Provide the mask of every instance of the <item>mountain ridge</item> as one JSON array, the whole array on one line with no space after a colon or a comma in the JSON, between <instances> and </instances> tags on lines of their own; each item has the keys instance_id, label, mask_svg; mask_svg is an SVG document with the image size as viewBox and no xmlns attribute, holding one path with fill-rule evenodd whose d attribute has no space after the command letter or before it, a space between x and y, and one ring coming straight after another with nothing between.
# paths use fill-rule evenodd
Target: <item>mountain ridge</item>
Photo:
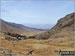
<instances>
[{"instance_id":1,"label":"mountain ridge","mask_svg":"<svg viewBox=\"0 0 75 56\"><path fill-rule=\"evenodd\" d=\"M22 24L31 28L35 28L39 29L48 30L54 26L56 24L35 24L27 23Z\"/></svg>"},{"instance_id":2,"label":"mountain ridge","mask_svg":"<svg viewBox=\"0 0 75 56\"><path fill-rule=\"evenodd\" d=\"M36 38L43 39L47 39L53 35L57 33L62 31L62 29L67 27L70 26L72 26L65 30L66 31L75 31L74 27L75 23L74 25L75 20L74 22L75 16L74 18L75 13L70 13L72 14L69 14L62 18L58 20L57 24L49 30L46 32L36 36Z\"/></svg>"},{"instance_id":3,"label":"mountain ridge","mask_svg":"<svg viewBox=\"0 0 75 56\"><path fill-rule=\"evenodd\" d=\"M0 31L3 32L8 32L18 34L24 34L24 35L29 33L29 34L34 32L38 32L36 33L41 32L45 30L43 30L32 28L27 27L23 25L10 22L7 22L2 19L0 19L1 26L0 27Z\"/></svg>"}]
</instances>

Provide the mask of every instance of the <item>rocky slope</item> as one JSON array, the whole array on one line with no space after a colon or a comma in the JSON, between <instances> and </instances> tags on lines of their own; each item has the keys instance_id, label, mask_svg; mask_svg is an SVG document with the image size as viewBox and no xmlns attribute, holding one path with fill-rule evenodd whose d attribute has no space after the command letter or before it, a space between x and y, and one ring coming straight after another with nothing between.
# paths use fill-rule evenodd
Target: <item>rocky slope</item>
<instances>
[{"instance_id":1,"label":"rocky slope","mask_svg":"<svg viewBox=\"0 0 75 56\"><path fill-rule=\"evenodd\" d=\"M70 32L75 31L75 27L73 26L75 26L74 21L75 23L74 19L75 21L75 15L74 17L75 13L70 13L72 14L69 14L59 20L58 21L57 23L53 28L46 32L42 34L36 36L36 38L43 39L48 39L48 38L53 36L55 33L57 36L57 33L64 32ZM60 35L60 34L59 33L59 35ZM63 34L63 36L64 36L64 35Z\"/></svg>"}]
</instances>

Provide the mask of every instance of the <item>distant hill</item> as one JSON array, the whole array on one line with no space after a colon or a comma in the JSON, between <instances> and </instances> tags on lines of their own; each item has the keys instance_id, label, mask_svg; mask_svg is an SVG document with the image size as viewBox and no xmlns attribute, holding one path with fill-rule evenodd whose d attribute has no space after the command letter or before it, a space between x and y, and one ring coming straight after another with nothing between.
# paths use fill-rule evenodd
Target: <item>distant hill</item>
<instances>
[{"instance_id":1,"label":"distant hill","mask_svg":"<svg viewBox=\"0 0 75 56\"><path fill-rule=\"evenodd\" d=\"M54 26L54 24L35 24L27 23L22 24L31 28L41 29L46 30L48 30Z\"/></svg>"},{"instance_id":2,"label":"distant hill","mask_svg":"<svg viewBox=\"0 0 75 56\"><path fill-rule=\"evenodd\" d=\"M16 34L20 34L29 35L34 35L42 32L43 30L32 28L27 27L23 25L14 23L3 21L5 20L0 19L0 24L1 22L0 26L0 30L3 34L3 32L8 32Z\"/></svg>"},{"instance_id":3,"label":"distant hill","mask_svg":"<svg viewBox=\"0 0 75 56\"><path fill-rule=\"evenodd\" d=\"M56 25L52 28L46 32L38 35L37 34L36 38L41 39L47 39L53 37L58 37L67 36L65 37L69 36L73 36L73 31L75 31L75 26L74 28L75 24L74 25L75 20L74 22L75 16L74 18L75 13L70 13L72 14L69 14L59 20L58 21ZM72 35L68 34L71 33L72 33ZM67 35L65 35L66 32Z\"/></svg>"}]
</instances>

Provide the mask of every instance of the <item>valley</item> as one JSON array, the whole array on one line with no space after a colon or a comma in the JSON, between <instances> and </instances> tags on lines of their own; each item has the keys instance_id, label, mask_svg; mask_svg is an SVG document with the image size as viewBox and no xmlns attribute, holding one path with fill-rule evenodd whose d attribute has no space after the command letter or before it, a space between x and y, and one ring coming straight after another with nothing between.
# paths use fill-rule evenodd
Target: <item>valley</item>
<instances>
[{"instance_id":1,"label":"valley","mask_svg":"<svg viewBox=\"0 0 75 56\"><path fill-rule=\"evenodd\" d=\"M58 21L56 25L52 28L51 29L46 31L35 29L27 28L26 26L26 29L24 25L22 28L22 25L12 24L9 23L4 21L0 21L2 22L1 26L2 25L0 30L1 32L0 34L1 38L1 42L0 40L1 45L0 50L0 55L3 56L9 56L7 55L14 56L23 56L27 55L31 56L32 55L36 56L41 55L53 55L58 56L59 54L59 52L60 50L65 51L75 51L75 37L74 39L75 31L75 23L74 25L75 20L74 22L75 16L74 18L75 13L70 13L72 14L69 14L59 20ZM13 34L13 35L16 34L18 35L19 38L19 36L23 36L25 37L26 35L26 39L22 39L22 40L17 39L16 37L12 37L12 35L10 35ZM5 37L15 38L15 41L11 40L6 40ZM8 34L4 34L4 32L6 33L12 33ZM30 37L32 38L29 38Z\"/></svg>"}]
</instances>

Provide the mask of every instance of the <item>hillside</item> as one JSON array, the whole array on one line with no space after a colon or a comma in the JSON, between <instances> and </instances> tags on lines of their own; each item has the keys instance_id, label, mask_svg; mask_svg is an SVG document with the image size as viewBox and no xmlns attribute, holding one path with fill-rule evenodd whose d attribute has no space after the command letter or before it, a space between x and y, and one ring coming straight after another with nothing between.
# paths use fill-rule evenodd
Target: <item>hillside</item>
<instances>
[{"instance_id":1,"label":"hillside","mask_svg":"<svg viewBox=\"0 0 75 56\"><path fill-rule=\"evenodd\" d=\"M36 38L41 39L47 39L51 37L55 37L55 36L52 35L56 35L56 37L57 37L61 37L59 35L61 34L57 35L57 34L62 32L66 33L75 31L74 24L75 26L74 22L75 16L74 18L75 13L70 13L72 14L69 14L62 18L58 20L57 24L52 28L46 32L36 36ZM72 35L73 37L73 34ZM63 36L63 35L62 34L62 36Z\"/></svg>"},{"instance_id":2,"label":"hillside","mask_svg":"<svg viewBox=\"0 0 75 56\"><path fill-rule=\"evenodd\" d=\"M31 35L35 35L42 32L43 30L32 28L27 27L20 24L13 23L4 21L5 20L0 19L0 24L1 22L0 26L0 30L3 35L4 32L8 32L16 34L19 34L28 35L26 36Z\"/></svg>"},{"instance_id":3,"label":"hillside","mask_svg":"<svg viewBox=\"0 0 75 56\"><path fill-rule=\"evenodd\" d=\"M10 41L3 39L1 40L1 44L0 53L1 51L0 55L3 55L1 56L6 55L4 56L9 55L11 54L12 56L16 55L14 56L26 56L27 55L32 56L36 56L39 55L37 56L44 55L48 56L47 55L49 56L51 55L55 56L59 56L59 52L60 50L63 51L74 51L75 49L74 43L75 45L74 41L75 43L74 36L75 33L73 32L75 32L74 27L75 23L74 25L74 18L75 20L74 15L75 13L71 13L73 14L70 14L63 18L59 20L57 24L50 30L44 33L42 33L39 35L37 35L37 39L28 39L17 41ZM33 54L29 54L29 52L32 50L35 50L31 53ZM46 40L41 40L43 39L48 39ZM65 25L64 23L65 21Z\"/></svg>"}]
</instances>

